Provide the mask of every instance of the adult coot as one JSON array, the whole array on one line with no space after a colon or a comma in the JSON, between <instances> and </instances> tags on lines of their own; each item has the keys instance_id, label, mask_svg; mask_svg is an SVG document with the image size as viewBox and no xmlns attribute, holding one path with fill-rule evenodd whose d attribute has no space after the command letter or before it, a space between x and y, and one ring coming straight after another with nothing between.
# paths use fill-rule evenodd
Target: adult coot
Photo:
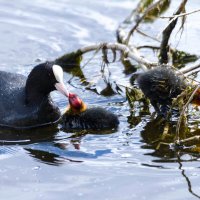
<instances>
[{"instance_id":1,"label":"adult coot","mask_svg":"<svg viewBox=\"0 0 200 200\"><path fill-rule=\"evenodd\" d=\"M57 121L60 117L60 112L58 108L54 105L50 96L51 91L57 90L64 94L65 96L69 97L69 93L65 86L63 82L63 71L60 66L56 65L52 62L45 62L34 67L27 78L24 76L19 74L11 73L0 71L0 126L3 127L17 128L19 129L37 127L44 125L53 123Z\"/></svg>"},{"instance_id":2,"label":"adult coot","mask_svg":"<svg viewBox=\"0 0 200 200\"><path fill-rule=\"evenodd\" d=\"M87 108L87 107L83 101L77 97L77 95L70 93L69 96L69 105L66 112L65 113L62 118L62 124L64 129L86 129L97 130L110 129L117 128L119 121L117 116L109 111L99 107L95 107Z\"/></svg>"},{"instance_id":3,"label":"adult coot","mask_svg":"<svg viewBox=\"0 0 200 200\"><path fill-rule=\"evenodd\" d=\"M167 110L167 106L172 104L173 97L174 98L175 98L185 89L187 85L183 78L177 75L170 69L166 67L159 67L154 69L153 69L141 74L137 77L137 80L139 87L147 98L149 98L151 103L153 106L156 112L160 115L165 115Z\"/></svg>"}]
</instances>

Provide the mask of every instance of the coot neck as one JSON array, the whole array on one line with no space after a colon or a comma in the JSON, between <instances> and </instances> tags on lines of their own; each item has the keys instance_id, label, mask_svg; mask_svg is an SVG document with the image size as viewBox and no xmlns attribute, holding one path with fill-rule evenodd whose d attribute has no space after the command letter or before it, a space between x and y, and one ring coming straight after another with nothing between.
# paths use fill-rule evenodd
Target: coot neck
<instances>
[{"instance_id":1,"label":"coot neck","mask_svg":"<svg viewBox=\"0 0 200 200\"><path fill-rule=\"evenodd\" d=\"M36 87L31 84L29 85L30 84L26 84L25 91L26 100L25 98L26 104L30 105L34 105L42 103L43 101L49 97L49 93L45 93L39 90L38 91L38 87Z\"/></svg>"},{"instance_id":2,"label":"coot neck","mask_svg":"<svg viewBox=\"0 0 200 200\"><path fill-rule=\"evenodd\" d=\"M48 98L51 91L55 90L54 84L55 84L52 80L51 75L47 69L45 68L45 64L41 64L33 68L27 79L25 89L26 103L31 105L38 104L39 104L44 100Z\"/></svg>"}]
</instances>

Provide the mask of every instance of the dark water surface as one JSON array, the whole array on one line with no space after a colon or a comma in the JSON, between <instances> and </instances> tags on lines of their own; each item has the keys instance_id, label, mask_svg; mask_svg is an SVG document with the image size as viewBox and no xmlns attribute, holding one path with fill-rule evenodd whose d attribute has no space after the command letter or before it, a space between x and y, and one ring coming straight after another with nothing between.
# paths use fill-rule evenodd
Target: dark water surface
<instances>
[{"instance_id":1,"label":"dark water surface","mask_svg":"<svg viewBox=\"0 0 200 200\"><path fill-rule=\"evenodd\" d=\"M74 77L69 73L65 73L65 81L71 80L70 90L80 95L88 105L99 105L110 110L119 116L120 122L119 129L110 134L90 133L85 135L80 133L65 132L58 127L47 128L26 132L13 132L6 130L0 130L0 199L23 199L32 200L39 199L46 200L61 199L76 200L80 199L97 200L167 199L195 199L200 193L200 159L198 155L186 153L182 154L173 151L159 152L153 149L149 143L148 134L156 134L159 130L155 121L151 121L149 115L141 114L137 110L141 105L136 105L134 117L130 118L130 108L124 95L116 95L109 97L100 96L84 88L80 81L79 77ZM0 52L0 70L21 73L27 75L35 64L47 59L52 60L66 53L88 44L103 41L116 41L115 32L120 22L127 17L138 1L103 0L99 1L95 0L36 0L32 1L22 0L14 1L0 0L0 41L1 45ZM183 36L180 46L183 50L187 50L200 56L199 38L199 24L198 14L191 17ZM98 85L97 90L101 92L105 85L101 78L100 69L100 56L96 56L83 70L88 81L93 81ZM111 80L116 80L121 84L129 84L129 76L123 73L123 66L117 62L109 67L112 72ZM54 99L62 110L66 109L67 101L63 96L53 93ZM188 10L194 10L200 5L199 1L194 0L192 4L188 4ZM149 23L144 29L152 29L152 33L156 30ZM92 55L86 55L86 61ZM144 41L135 40L139 43ZM155 25L159 27L160 23Z\"/></svg>"}]
</instances>

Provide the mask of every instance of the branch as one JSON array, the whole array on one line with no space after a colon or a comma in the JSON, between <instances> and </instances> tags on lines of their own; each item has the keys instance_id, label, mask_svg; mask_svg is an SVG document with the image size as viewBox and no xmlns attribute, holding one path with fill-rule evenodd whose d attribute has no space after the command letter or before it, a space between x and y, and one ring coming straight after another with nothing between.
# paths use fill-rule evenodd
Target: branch
<instances>
[{"instance_id":1,"label":"branch","mask_svg":"<svg viewBox=\"0 0 200 200\"><path fill-rule=\"evenodd\" d=\"M179 72L185 74L197 69L200 68L200 59L198 59L195 63L195 64L189 67L187 66L183 68L180 69Z\"/></svg>"},{"instance_id":2,"label":"branch","mask_svg":"<svg viewBox=\"0 0 200 200\"><path fill-rule=\"evenodd\" d=\"M169 24L167 26L163 31L162 36L162 40L160 50L160 62L161 64L166 63L168 63L168 42L172 32L176 25L178 18L174 19L176 20L170 20ZM174 15L176 15L180 14L185 6L185 5L187 2L187 0L183 0L178 9Z\"/></svg>"},{"instance_id":3,"label":"branch","mask_svg":"<svg viewBox=\"0 0 200 200\"><path fill-rule=\"evenodd\" d=\"M179 141L179 145L185 145L189 143L193 143L196 144L200 142L200 136L198 135L190 137L189 138L183 139Z\"/></svg>"},{"instance_id":4,"label":"branch","mask_svg":"<svg viewBox=\"0 0 200 200\"><path fill-rule=\"evenodd\" d=\"M177 121L176 136L175 138L176 142L174 143L179 143L180 141L180 135L179 137L180 128L183 116L184 116L185 111L187 108L189 104L192 100L197 91L199 90L200 86L199 87L198 85L192 93L189 99L185 105L184 106L180 114L180 116L178 122Z\"/></svg>"},{"instance_id":5,"label":"branch","mask_svg":"<svg viewBox=\"0 0 200 200\"><path fill-rule=\"evenodd\" d=\"M160 43L161 41L158 39L149 35L148 35L140 30L138 29L135 30L140 34L153 40Z\"/></svg>"},{"instance_id":6,"label":"branch","mask_svg":"<svg viewBox=\"0 0 200 200\"><path fill-rule=\"evenodd\" d=\"M172 21L179 17L185 16L198 12L200 12L200 9L192 11L191 12L183 13L176 15L168 17L170 16L164 16L159 18L164 19L168 18L171 19L169 23L171 23L171 21Z\"/></svg>"},{"instance_id":7,"label":"branch","mask_svg":"<svg viewBox=\"0 0 200 200\"><path fill-rule=\"evenodd\" d=\"M142 16L136 20L136 23L129 32L127 38L125 40L125 44L128 44L131 36L136 29L139 25L149 12L160 4L163 0L158 0L158 1L153 4L152 4L147 8Z\"/></svg>"},{"instance_id":8,"label":"branch","mask_svg":"<svg viewBox=\"0 0 200 200\"><path fill-rule=\"evenodd\" d=\"M84 47L79 49L75 52L72 53L73 55L77 53L80 56L84 54L89 52L98 50L103 48L110 49L114 51L116 50L120 51L126 55L128 57L134 60L139 63L144 71L146 71L148 67L149 68L153 66L157 66L157 63L153 63L144 58L139 55L137 49L133 47L130 48L123 44L117 43L98 43L100 44L95 44Z\"/></svg>"}]
</instances>

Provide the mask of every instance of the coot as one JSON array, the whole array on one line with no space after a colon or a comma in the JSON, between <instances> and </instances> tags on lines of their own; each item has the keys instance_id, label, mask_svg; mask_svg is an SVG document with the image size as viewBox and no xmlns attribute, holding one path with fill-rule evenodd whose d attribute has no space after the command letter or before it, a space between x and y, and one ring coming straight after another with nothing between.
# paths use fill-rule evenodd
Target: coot
<instances>
[{"instance_id":1,"label":"coot","mask_svg":"<svg viewBox=\"0 0 200 200\"><path fill-rule=\"evenodd\" d=\"M185 89L186 89L187 85L183 78L175 74L174 71L166 67L159 67L154 69L153 69L138 75L137 80L139 87L147 98L149 98L149 99L155 110L159 115L165 115L167 110L167 106L172 104L172 100L178 96Z\"/></svg>"},{"instance_id":2,"label":"coot","mask_svg":"<svg viewBox=\"0 0 200 200\"><path fill-rule=\"evenodd\" d=\"M63 71L60 66L56 65L52 62L45 62L34 67L27 78L24 76L19 74L0 71L0 126L3 127L15 128L19 129L37 127L56 122L60 117L60 112L57 106L55 106L49 94L54 90L58 90L66 96L69 97L69 93L64 85L63 80Z\"/></svg>"},{"instance_id":3,"label":"coot","mask_svg":"<svg viewBox=\"0 0 200 200\"><path fill-rule=\"evenodd\" d=\"M87 107L83 101L77 97L77 95L70 93L69 96L69 106L64 114L62 118L62 125L64 129L85 129L98 130L113 129L118 127L119 123L118 117L116 115L105 109L100 107L95 107L87 108Z\"/></svg>"}]
</instances>

